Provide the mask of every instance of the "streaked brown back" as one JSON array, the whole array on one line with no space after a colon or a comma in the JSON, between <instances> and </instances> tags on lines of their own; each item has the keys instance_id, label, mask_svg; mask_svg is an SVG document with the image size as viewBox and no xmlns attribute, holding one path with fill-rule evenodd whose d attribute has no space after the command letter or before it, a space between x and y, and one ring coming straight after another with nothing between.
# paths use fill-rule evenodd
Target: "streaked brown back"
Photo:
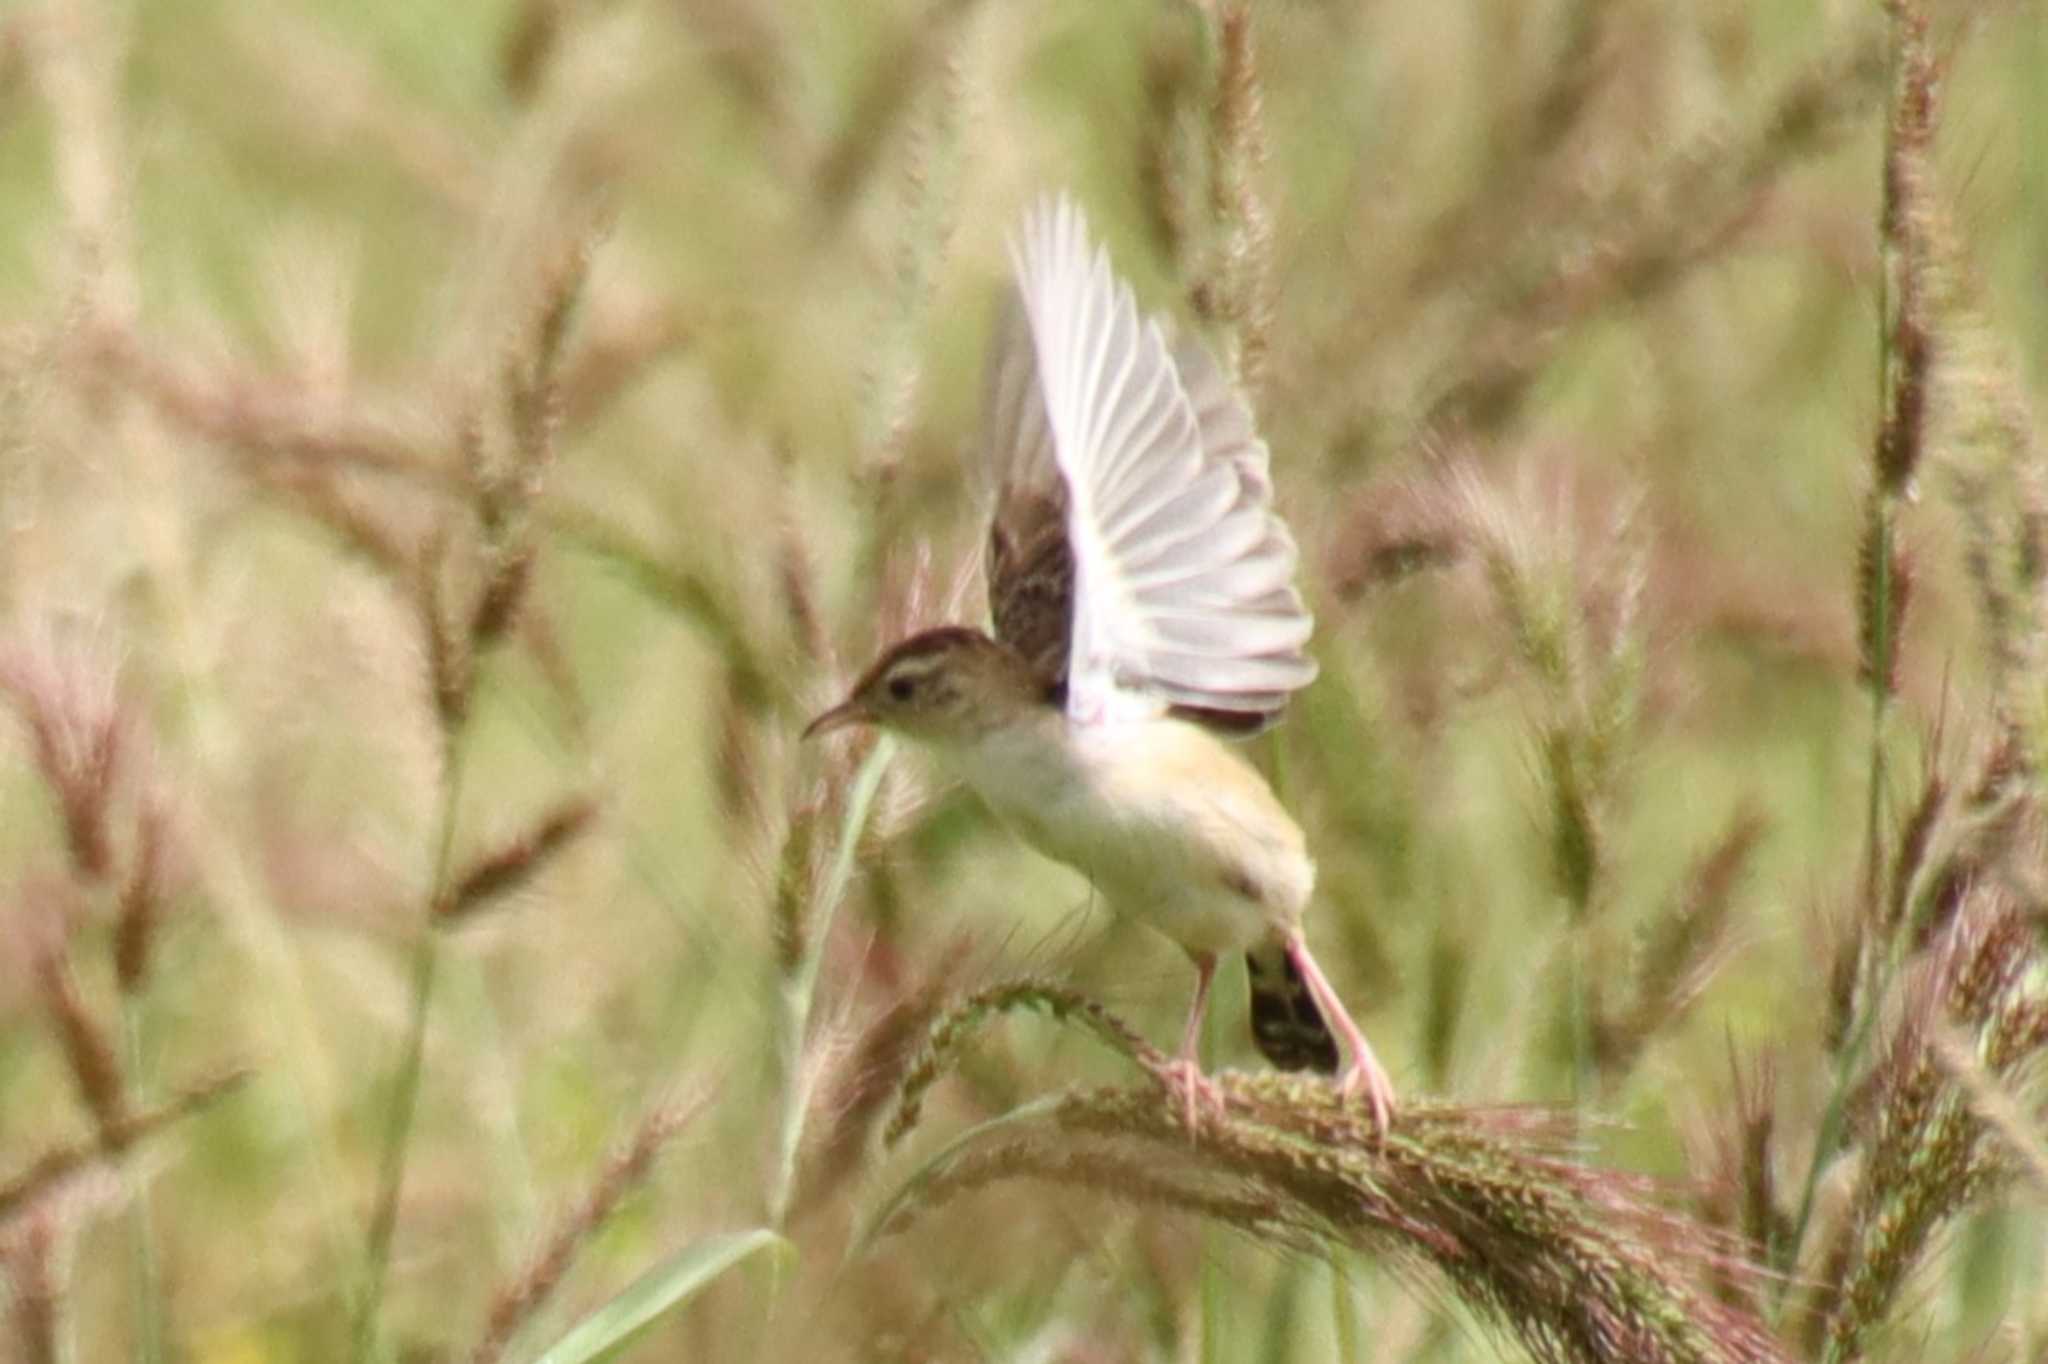
<instances>
[{"instance_id":1,"label":"streaked brown back","mask_svg":"<svg viewBox=\"0 0 2048 1364\"><path fill-rule=\"evenodd\" d=\"M1072 624L1073 560L1066 534L1064 496L1056 492L1038 490L1015 494L999 505L990 527L986 557L986 572L993 633L1026 661L1052 690L1065 683Z\"/></svg>"}]
</instances>

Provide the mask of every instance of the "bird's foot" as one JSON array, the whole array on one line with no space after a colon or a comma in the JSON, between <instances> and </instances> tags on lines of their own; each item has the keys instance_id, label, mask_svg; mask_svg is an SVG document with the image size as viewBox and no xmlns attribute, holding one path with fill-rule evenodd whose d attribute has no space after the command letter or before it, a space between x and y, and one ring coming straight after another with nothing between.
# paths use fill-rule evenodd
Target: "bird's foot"
<instances>
[{"instance_id":1,"label":"bird's foot","mask_svg":"<svg viewBox=\"0 0 2048 1364\"><path fill-rule=\"evenodd\" d=\"M1383 1141L1389 1130L1394 1111L1394 1092L1391 1080L1368 1049L1356 1055L1337 1081L1336 1087L1340 1101L1348 1101L1363 1093L1370 1108L1375 1138Z\"/></svg>"},{"instance_id":2,"label":"bird's foot","mask_svg":"<svg viewBox=\"0 0 2048 1364\"><path fill-rule=\"evenodd\" d=\"M1186 1127L1191 1137L1199 1131L1201 1116L1204 1110L1220 1118L1226 1110L1226 1100L1221 1088L1202 1071L1197 1060L1182 1056L1166 1063L1165 1080L1170 1093L1176 1093L1183 1102Z\"/></svg>"}]
</instances>

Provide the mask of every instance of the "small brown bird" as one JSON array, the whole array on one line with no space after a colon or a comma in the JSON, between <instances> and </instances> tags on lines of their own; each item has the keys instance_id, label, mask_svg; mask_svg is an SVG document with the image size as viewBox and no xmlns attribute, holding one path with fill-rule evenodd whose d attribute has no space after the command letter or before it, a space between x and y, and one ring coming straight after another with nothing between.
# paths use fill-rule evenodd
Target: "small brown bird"
<instances>
[{"instance_id":1,"label":"small brown bird","mask_svg":"<svg viewBox=\"0 0 2048 1364\"><path fill-rule=\"evenodd\" d=\"M1215 971L1225 954L1244 953L1250 968L1253 1040L1276 1067L1338 1071L1333 1025L1350 1053L1337 1087L1347 1097L1363 1091L1380 1132L1392 1117L1393 1086L1307 947L1301 924L1315 876L1302 833L1257 770L1222 740L1263 731L1317 671L1303 650L1313 626L1294 584L1297 548L1273 508L1268 455L1242 400L1201 346L1144 317L1066 197L1035 208L1012 247L1016 283L992 343L981 444L969 459L991 513L986 565L993 635L960 626L927 630L888 649L841 702L812 721L805 737L860 723L881 726L922 744L1034 848L1085 873L1115 911L1139 918L1187 950L1199 974L1177 1064L1193 1126L1197 1102L1222 1103L1197 1061L1200 1026Z\"/></svg>"}]
</instances>

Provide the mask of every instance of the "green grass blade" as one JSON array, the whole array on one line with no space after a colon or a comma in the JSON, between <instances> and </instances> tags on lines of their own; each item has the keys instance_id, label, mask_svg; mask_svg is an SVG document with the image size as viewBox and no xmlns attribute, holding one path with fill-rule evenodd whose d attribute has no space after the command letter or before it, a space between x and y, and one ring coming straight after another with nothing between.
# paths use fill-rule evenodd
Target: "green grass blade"
<instances>
[{"instance_id":1,"label":"green grass blade","mask_svg":"<svg viewBox=\"0 0 2048 1364\"><path fill-rule=\"evenodd\" d=\"M539 1364L579 1364L609 1357L663 1314L678 1308L730 1268L769 1248L785 1254L792 1248L784 1238L765 1228L755 1229L712 1236L685 1247L638 1278L631 1285L576 1324L540 1357Z\"/></svg>"},{"instance_id":2,"label":"green grass blade","mask_svg":"<svg viewBox=\"0 0 2048 1364\"><path fill-rule=\"evenodd\" d=\"M837 846L805 934L806 944L801 961L782 984L783 1015L781 1041L785 1088L777 1160L768 1195L768 1221L779 1228L786 1218L795 1189L805 1121L810 1109L812 1076L803 1065L803 1052L825 948L837 910L853 878L860 844L882 782L895 751L894 740L885 735L876 741L857 773L843 813Z\"/></svg>"}]
</instances>

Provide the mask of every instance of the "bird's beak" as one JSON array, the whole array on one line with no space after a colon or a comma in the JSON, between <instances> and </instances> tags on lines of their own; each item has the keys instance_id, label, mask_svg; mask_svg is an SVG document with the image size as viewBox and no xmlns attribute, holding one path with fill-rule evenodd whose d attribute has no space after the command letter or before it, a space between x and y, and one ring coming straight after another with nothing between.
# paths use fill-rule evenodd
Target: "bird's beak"
<instances>
[{"instance_id":1,"label":"bird's beak","mask_svg":"<svg viewBox=\"0 0 2048 1364\"><path fill-rule=\"evenodd\" d=\"M804 729L801 737L806 740L844 728L868 722L870 718L864 706L855 698L850 698L816 716Z\"/></svg>"}]
</instances>

